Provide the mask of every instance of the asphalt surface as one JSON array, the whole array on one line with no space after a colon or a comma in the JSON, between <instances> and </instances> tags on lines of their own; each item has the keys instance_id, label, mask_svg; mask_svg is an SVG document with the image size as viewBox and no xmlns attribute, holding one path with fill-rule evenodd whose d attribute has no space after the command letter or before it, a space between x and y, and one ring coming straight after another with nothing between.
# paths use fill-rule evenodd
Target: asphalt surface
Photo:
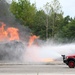
<instances>
[{"instance_id":1,"label":"asphalt surface","mask_svg":"<svg viewBox=\"0 0 75 75\"><path fill-rule=\"evenodd\" d=\"M75 74L75 68L69 68L67 65L59 63L52 63L48 64L0 64L0 74L1 75L1 73L4 73L2 75L7 74L5 73L14 74L12 73L20 75L19 74L23 75L21 74L28 75L51 75L49 74L53 75L51 74L55 75L58 74L56 75L60 74L62 75L66 74L64 75L70 74L71 75Z\"/></svg>"}]
</instances>

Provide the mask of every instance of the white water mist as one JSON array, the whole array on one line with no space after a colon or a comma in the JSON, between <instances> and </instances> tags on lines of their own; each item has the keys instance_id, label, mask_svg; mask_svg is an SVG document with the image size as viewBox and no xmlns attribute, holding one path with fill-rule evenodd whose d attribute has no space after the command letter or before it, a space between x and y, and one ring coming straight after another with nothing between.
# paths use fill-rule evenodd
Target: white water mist
<instances>
[{"instance_id":1,"label":"white water mist","mask_svg":"<svg viewBox=\"0 0 75 75\"><path fill-rule=\"evenodd\" d=\"M74 55L75 53L75 43L65 44L55 44L51 43L49 44L45 44L41 46L36 46L34 45L26 49L25 54L25 61L28 62L44 62L45 59L50 59L57 60L61 59L62 61L62 56L60 55Z\"/></svg>"}]
</instances>

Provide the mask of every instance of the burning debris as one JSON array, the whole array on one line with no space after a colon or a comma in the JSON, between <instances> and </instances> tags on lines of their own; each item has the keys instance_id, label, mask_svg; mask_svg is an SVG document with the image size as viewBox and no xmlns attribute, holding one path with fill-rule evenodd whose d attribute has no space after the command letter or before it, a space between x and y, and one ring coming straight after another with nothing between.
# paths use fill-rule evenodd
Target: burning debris
<instances>
[{"instance_id":1,"label":"burning debris","mask_svg":"<svg viewBox=\"0 0 75 75\"><path fill-rule=\"evenodd\" d=\"M19 36L18 29L13 27L11 27L5 28L6 24L5 24L2 22L0 22L0 60L3 61L19 61L17 60L21 61L20 60L22 61L23 59L23 55L25 48L24 44L23 44L19 38Z\"/></svg>"}]
</instances>

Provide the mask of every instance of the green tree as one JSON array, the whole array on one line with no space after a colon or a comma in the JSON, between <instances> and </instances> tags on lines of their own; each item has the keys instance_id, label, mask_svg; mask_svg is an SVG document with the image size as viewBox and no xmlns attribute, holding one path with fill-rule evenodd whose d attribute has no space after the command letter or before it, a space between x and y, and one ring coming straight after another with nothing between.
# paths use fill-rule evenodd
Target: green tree
<instances>
[{"instance_id":1,"label":"green tree","mask_svg":"<svg viewBox=\"0 0 75 75\"><path fill-rule=\"evenodd\" d=\"M17 2L14 0L13 0L11 5L10 8L11 12L15 15L16 18L20 20L23 24L29 26L30 28L33 23L34 16L36 12L36 9L35 4L32 4L28 1L30 0L18 0L18 2Z\"/></svg>"},{"instance_id":2,"label":"green tree","mask_svg":"<svg viewBox=\"0 0 75 75\"><path fill-rule=\"evenodd\" d=\"M48 33L49 29L49 19L50 9L50 5L47 1L46 5L44 5L44 9L46 14L46 24L45 22L46 26L45 24L46 28L46 39L48 39L49 35Z\"/></svg>"},{"instance_id":3,"label":"green tree","mask_svg":"<svg viewBox=\"0 0 75 75\"><path fill-rule=\"evenodd\" d=\"M59 28L58 32L59 30L59 35L57 36L62 37L61 31L62 32L63 31L63 27L64 27L72 21L72 17L71 19L70 16L65 16L67 17L62 18L60 22Z\"/></svg>"},{"instance_id":4,"label":"green tree","mask_svg":"<svg viewBox=\"0 0 75 75\"><path fill-rule=\"evenodd\" d=\"M47 2L45 6L44 7L45 9L44 10L46 14L46 24L45 22L46 26L45 24L46 28L46 37L50 37L54 38L54 36L59 32L57 31L61 28L59 28L62 20L63 18L63 13L61 9L61 6L58 0L54 0L50 3Z\"/></svg>"},{"instance_id":5,"label":"green tree","mask_svg":"<svg viewBox=\"0 0 75 75\"><path fill-rule=\"evenodd\" d=\"M71 40L75 39L75 19L71 21L69 21L69 23L65 26L63 26L62 31L62 35L60 35L64 38L68 38L67 39Z\"/></svg>"},{"instance_id":6,"label":"green tree","mask_svg":"<svg viewBox=\"0 0 75 75\"><path fill-rule=\"evenodd\" d=\"M33 33L40 36L40 38L45 39L46 39L46 25L45 27L46 19L46 15L44 11L42 10L38 10L40 11L37 11L35 16L33 26L32 27Z\"/></svg>"},{"instance_id":7,"label":"green tree","mask_svg":"<svg viewBox=\"0 0 75 75\"><path fill-rule=\"evenodd\" d=\"M50 15L52 22L51 20L52 24L52 37L54 37L54 36L58 31L58 27L60 26L58 26L60 21L63 17L63 13L61 9L61 6L58 0L53 0L50 5L51 11L50 10Z\"/></svg>"}]
</instances>

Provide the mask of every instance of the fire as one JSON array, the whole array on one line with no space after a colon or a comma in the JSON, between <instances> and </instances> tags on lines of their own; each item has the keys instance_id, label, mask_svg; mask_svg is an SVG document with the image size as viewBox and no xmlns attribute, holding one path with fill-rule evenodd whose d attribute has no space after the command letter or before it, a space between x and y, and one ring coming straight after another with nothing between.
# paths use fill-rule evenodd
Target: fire
<instances>
[{"instance_id":1,"label":"fire","mask_svg":"<svg viewBox=\"0 0 75 75\"><path fill-rule=\"evenodd\" d=\"M9 40L19 40L19 38L18 29L11 27L7 29L7 31L9 35L10 39L9 37Z\"/></svg>"},{"instance_id":2,"label":"fire","mask_svg":"<svg viewBox=\"0 0 75 75\"><path fill-rule=\"evenodd\" d=\"M7 25L2 22L0 22L1 25L0 30L0 41L9 40L9 41L14 40L19 40L19 38L18 29L13 27L8 27L6 30L5 27Z\"/></svg>"},{"instance_id":3,"label":"fire","mask_svg":"<svg viewBox=\"0 0 75 75\"><path fill-rule=\"evenodd\" d=\"M34 35L30 36L30 37L28 45L29 47L33 44L35 40L39 38L39 36Z\"/></svg>"}]
</instances>

